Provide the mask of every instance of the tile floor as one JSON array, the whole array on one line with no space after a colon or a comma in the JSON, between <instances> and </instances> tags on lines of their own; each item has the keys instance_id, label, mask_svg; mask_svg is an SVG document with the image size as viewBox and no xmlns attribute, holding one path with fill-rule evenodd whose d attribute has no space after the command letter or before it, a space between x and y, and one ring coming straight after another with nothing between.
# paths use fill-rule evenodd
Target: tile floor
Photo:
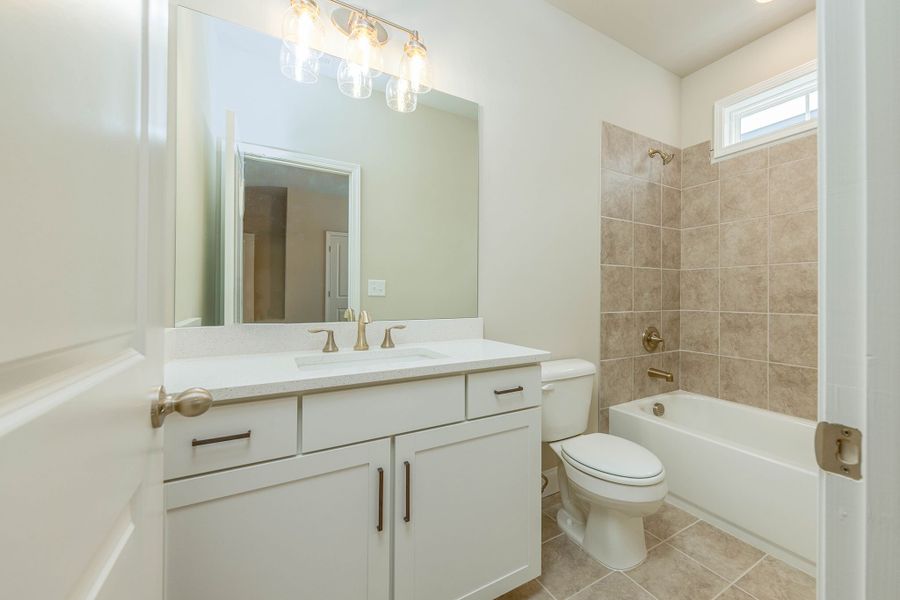
<instances>
[{"instance_id":1,"label":"tile floor","mask_svg":"<svg viewBox=\"0 0 900 600\"><path fill-rule=\"evenodd\" d=\"M625 572L611 571L591 558L563 535L556 524L555 515L559 505L558 494L544 498L542 521L542 576L502 596L502 600L815 600L815 579L691 515L667 503L658 512L645 520L645 534L649 553L646 561L635 569Z\"/></svg>"}]
</instances>

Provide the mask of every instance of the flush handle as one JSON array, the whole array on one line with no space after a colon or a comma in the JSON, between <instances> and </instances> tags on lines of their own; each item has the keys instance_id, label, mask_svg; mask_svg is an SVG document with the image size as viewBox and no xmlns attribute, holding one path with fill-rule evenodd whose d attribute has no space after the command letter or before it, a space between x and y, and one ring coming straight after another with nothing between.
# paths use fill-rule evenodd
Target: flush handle
<instances>
[{"instance_id":1,"label":"flush handle","mask_svg":"<svg viewBox=\"0 0 900 600\"><path fill-rule=\"evenodd\" d=\"M821 469L825 471L857 480L862 478L861 466L862 460L862 434L860 430L840 424L821 422L816 427L815 442L816 459Z\"/></svg>"}]
</instances>

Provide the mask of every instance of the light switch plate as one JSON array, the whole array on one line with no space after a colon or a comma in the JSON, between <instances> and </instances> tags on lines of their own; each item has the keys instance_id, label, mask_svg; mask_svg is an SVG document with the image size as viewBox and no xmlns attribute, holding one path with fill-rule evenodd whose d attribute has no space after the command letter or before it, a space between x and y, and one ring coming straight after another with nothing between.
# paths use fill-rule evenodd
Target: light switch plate
<instances>
[{"instance_id":1,"label":"light switch plate","mask_svg":"<svg viewBox=\"0 0 900 600\"><path fill-rule=\"evenodd\" d=\"M386 296L385 287L386 283L385 280L374 280L370 279L368 282L368 297L382 297Z\"/></svg>"}]
</instances>

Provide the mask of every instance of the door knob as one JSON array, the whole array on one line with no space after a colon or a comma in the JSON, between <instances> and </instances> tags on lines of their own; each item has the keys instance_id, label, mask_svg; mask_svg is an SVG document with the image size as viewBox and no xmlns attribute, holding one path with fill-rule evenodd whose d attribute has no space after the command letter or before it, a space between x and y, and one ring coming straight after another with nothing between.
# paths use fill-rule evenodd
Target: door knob
<instances>
[{"instance_id":1,"label":"door knob","mask_svg":"<svg viewBox=\"0 0 900 600\"><path fill-rule=\"evenodd\" d=\"M186 417L194 417L205 413L210 407L212 403L212 396L208 390L198 387L189 388L177 394L168 394L164 386L160 386L157 391L156 396L151 403L151 423L154 429L162 426L167 415L176 412Z\"/></svg>"}]
</instances>

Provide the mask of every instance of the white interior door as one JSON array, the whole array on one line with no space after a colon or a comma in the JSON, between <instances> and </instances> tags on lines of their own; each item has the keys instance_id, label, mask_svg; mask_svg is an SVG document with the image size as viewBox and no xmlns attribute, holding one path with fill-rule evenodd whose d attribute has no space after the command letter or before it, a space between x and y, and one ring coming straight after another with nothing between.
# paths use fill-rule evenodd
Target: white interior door
<instances>
[{"instance_id":1,"label":"white interior door","mask_svg":"<svg viewBox=\"0 0 900 600\"><path fill-rule=\"evenodd\" d=\"M349 242L347 233L326 231L326 261L325 270L326 278L325 301L325 310L324 321L338 321L343 320L343 315L349 304L349 277L348 272L349 258Z\"/></svg>"},{"instance_id":2,"label":"white interior door","mask_svg":"<svg viewBox=\"0 0 900 600\"><path fill-rule=\"evenodd\" d=\"M900 4L895 0L819 1L820 94L823 110L820 122L820 269L822 316L820 323L820 420L860 429L863 436L861 481L826 473L820 475L820 545L819 600L879 600L897 597L900 581L897 563L900 552L900 401L900 270L896 264L900 251L897 227L900 222L900 202L896 201L900 180L900 120L896 111L900 103L900 49L895 32L900 20Z\"/></svg>"},{"instance_id":3,"label":"white interior door","mask_svg":"<svg viewBox=\"0 0 900 600\"><path fill-rule=\"evenodd\" d=\"M148 391L162 379L162 228L165 187L167 3L163 0L96 0L74 4L57 0L6 0L0 4L0 35L9 51L0 54L3 91L0 95L0 180L2 184L0 254L4 282L0 300L0 571L0 597L20 599L161 599L162 529L161 435L150 426Z\"/></svg>"}]
</instances>

